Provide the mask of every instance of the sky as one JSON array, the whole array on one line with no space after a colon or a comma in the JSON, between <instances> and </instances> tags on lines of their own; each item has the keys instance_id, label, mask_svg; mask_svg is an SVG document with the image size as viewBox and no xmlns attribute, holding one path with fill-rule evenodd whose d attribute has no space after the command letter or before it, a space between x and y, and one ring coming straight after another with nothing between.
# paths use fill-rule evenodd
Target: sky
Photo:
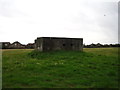
<instances>
[{"instance_id":1,"label":"sky","mask_svg":"<svg viewBox=\"0 0 120 90\"><path fill-rule=\"evenodd\" d=\"M23 44L32 43L34 43L34 40L38 37L64 37L79 38L83 38L83 42L84 44L99 43L103 44L118 43L118 0L0 0L0 42L9 42L13 43L14 41L18 41Z\"/></svg>"}]
</instances>

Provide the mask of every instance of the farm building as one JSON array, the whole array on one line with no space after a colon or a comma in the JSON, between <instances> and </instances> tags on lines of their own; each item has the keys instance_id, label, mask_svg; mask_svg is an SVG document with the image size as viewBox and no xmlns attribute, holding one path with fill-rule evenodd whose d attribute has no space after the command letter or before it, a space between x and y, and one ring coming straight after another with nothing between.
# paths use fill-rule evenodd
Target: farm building
<instances>
[{"instance_id":1,"label":"farm building","mask_svg":"<svg viewBox=\"0 0 120 90\"><path fill-rule=\"evenodd\" d=\"M70 50L83 51L83 38L64 38L60 37L62 38L58 37L40 37L36 39L35 42L35 50L41 51L45 51L60 50Z\"/></svg>"}]
</instances>

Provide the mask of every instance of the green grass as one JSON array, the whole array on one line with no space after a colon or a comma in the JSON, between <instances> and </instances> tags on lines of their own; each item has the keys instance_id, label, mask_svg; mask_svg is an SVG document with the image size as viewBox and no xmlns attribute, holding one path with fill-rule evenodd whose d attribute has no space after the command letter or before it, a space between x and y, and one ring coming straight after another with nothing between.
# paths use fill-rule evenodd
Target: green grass
<instances>
[{"instance_id":1,"label":"green grass","mask_svg":"<svg viewBox=\"0 0 120 90\"><path fill-rule=\"evenodd\" d=\"M3 64L3 88L118 88L118 66L120 69L120 64L118 64L118 48L86 48L85 47L84 52L74 51L60 51L42 52L38 52L28 49L30 50L25 49L9 50L3 50L3 58L2 62Z\"/></svg>"}]
</instances>

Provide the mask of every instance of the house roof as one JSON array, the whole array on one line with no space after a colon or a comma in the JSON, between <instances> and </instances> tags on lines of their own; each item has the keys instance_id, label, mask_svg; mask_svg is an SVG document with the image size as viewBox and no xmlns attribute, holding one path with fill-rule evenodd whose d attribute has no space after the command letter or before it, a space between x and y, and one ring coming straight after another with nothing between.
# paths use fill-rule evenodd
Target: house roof
<instances>
[{"instance_id":1,"label":"house roof","mask_svg":"<svg viewBox=\"0 0 120 90\"><path fill-rule=\"evenodd\" d=\"M52 39L84 39L82 38L75 38L63 37L37 37L37 39L45 38Z\"/></svg>"},{"instance_id":2,"label":"house roof","mask_svg":"<svg viewBox=\"0 0 120 90\"><path fill-rule=\"evenodd\" d=\"M6 44L10 44L10 42L0 42L1 43Z\"/></svg>"},{"instance_id":3,"label":"house roof","mask_svg":"<svg viewBox=\"0 0 120 90\"><path fill-rule=\"evenodd\" d=\"M16 43L21 44L20 42L16 41L11 44L14 44Z\"/></svg>"}]
</instances>

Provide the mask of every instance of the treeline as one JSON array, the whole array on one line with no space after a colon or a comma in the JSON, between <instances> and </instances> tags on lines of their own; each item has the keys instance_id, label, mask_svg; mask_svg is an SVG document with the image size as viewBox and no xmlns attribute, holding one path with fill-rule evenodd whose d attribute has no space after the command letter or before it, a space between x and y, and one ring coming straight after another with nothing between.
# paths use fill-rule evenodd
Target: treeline
<instances>
[{"instance_id":1,"label":"treeline","mask_svg":"<svg viewBox=\"0 0 120 90\"><path fill-rule=\"evenodd\" d=\"M107 47L120 47L120 44L99 44L101 43L93 44L93 43L89 45L84 45L86 44L83 45L85 49L86 48L94 48Z\"/></svg>"}]
</instances>

